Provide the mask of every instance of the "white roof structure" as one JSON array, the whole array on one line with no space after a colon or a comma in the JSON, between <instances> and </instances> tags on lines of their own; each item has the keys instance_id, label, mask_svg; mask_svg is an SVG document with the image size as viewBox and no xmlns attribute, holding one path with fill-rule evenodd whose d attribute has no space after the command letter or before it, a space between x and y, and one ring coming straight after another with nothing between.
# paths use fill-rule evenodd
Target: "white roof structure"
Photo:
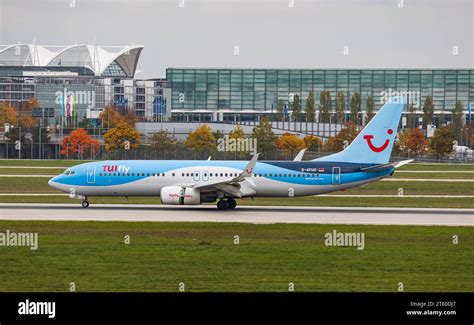
<instances>
[{"instance_id":1,"label":"white roof structure","mask_svg":"<svg viewBox=\"0 0 474 325\"><path fill-rule=\"evenodd\" d=\"M125 46L107 46L87 45L83 44L79 45L63 46L24 44L19 43L11 45L0 45L0 66L41 67L84 67L89 69L96 75L101 76L110 66L119 67L127 77L133 77L135 73L140 53L144 47L139 45Z\"/></svg>"}]
</instances>

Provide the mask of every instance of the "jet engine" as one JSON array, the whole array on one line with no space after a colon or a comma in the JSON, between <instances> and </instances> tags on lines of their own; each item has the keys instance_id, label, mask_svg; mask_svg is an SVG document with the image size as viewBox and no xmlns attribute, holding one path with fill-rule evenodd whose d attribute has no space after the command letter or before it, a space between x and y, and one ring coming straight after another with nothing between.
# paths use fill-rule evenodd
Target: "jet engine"
<instances>
[{"instance_id":1,"label":"jet engine","mask_svg":"<svg viewBox=\"0 0 474 325\"><path fill-rule=\"evenodd\" d=\"M187 187L175 186L168 186L162 188L160 192L160 197L162 204L181 205L197 205L201 204L200 191L192 188Z\"/></svg>"}]
</instances>

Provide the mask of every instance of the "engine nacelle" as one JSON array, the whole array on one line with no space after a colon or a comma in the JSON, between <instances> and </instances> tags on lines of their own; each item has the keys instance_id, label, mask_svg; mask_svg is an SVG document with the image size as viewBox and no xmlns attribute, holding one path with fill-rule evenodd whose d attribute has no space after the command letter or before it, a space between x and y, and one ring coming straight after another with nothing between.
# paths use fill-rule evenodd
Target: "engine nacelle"
<instances>
[{"instance_id":1,"label":"engine nacelle","mask_svg":"<svg viewBox=\"0 0 474 325\"><path fill-rule=\"evenodd\" d=\"M180 205L197 205L201 204L200 191L192 188L183 187L179 186L168 186L162 188L160 192L160 199L163 204Z\"/></svg>"}]
</instances>

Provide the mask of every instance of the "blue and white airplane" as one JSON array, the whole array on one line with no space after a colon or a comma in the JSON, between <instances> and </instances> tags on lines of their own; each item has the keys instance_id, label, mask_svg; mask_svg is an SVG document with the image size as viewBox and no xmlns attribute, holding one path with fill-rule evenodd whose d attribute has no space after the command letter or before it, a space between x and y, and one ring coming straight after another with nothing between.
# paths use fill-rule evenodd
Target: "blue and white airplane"
<instances>
[{"instance_id":1,"label":"blue and white airplane","mask_svg":"<svg viewBox=\"0 0 474 325\"><path fill-rule=\"evenodd\" d=\"M71 198L82 199L83 208L89 207L88 196L160 196L162 204L181 205L197 205L207 202L217 202L217 207L222 210L236 208L236 198L273 197L292 197L316 195L361 186L392 175L396 168L412 161L410 160L388 163L399 124L403 106L403 97L392 97L379 111L349 146L340 152L310 161L301 161L300 157L294 161L257 161L258 154L254 155L250 161L225 161L203 160L196 161L180 160L173 161L133 160L103 161L80 164L51 179L48 183L51 187L70 194Z\"/></svg>"}]
</instances>

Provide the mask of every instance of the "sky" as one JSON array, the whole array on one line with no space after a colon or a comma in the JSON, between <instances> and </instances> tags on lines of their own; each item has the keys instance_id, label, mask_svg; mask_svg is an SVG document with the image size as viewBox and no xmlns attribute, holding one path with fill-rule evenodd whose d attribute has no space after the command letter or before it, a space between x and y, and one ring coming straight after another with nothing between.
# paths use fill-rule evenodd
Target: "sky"
<instances>
[{"instance_id":1,"label":"sky","mask_svg":"<svg viewBox=\"0 0 474 325\"><path fill-rule=\"evenodd\" d=\"M165 77L166 67L246 68L474 68L474 0L105 0L0 0L0 45L35 42L39 45L95 44L100 45L144 45L139 63L136 79Z\"/></svg>"}]
</instances>

